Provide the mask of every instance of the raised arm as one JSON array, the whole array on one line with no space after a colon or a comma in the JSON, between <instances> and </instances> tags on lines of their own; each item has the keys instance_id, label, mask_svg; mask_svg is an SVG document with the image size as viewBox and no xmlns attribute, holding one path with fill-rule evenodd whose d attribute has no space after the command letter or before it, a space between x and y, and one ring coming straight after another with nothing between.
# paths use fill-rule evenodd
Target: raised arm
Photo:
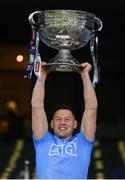
<instances>
[{"instance_id":1,"label":"raised arm","mask_svg":"<svg viewBox=\"0 0 125 180\"><path fill-rule=\"evenodd\" d=\"M81 129L84 133L87 139L91 141L92 140L94 139L96 128L97 111L97 100L96 96L95 91L91 82L91 80L89 74L90 71L92 67L89 63L83 63L81 64L82 68L83 68L81 72L81 76L83 84L83 93L85 105L85 109L83 115L81 125Z\"/></svg>"},{"instance_id":2,"label":"raised arm","mask_svg":"<svg viewBox=\"0 0 125 180\"><path fill-rule=\"evenodd\" d=\"M44 103L45 89L45 82L47 74L44 72L42 72L41 75L41 79L37 79L33 90L31 103L32 109L32 128L34 136L38 139L40 139L45 133L48 129L48 124L46 115L44 107Z\"/></svg>"}]
</instances>

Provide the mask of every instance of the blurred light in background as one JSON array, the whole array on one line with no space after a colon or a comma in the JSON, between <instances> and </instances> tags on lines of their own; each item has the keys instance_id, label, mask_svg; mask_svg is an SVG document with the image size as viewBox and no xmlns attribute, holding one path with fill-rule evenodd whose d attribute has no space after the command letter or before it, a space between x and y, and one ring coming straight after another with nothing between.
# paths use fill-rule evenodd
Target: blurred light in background
<instances>
[{"instance_id":1,"label":"blurred light in background","mask_svg":"<svg viewBox=\"0 0 125 180\"><path fill-rule=\"evenodd\" d=\"M22 62L24 59L25 58L21 55L18 55L16 58L17 62Z\"/></svg>"},{"instance_id":2,"label":"blurred light in background","mask_svg":"<svg viewBox=\"0 0 125 180\"><path fill-rule=\"evenodd\" d=\"M7 108L14 110L15 110L17 109L17 105L15 101L11 100L6 103Z\"/></svg>"}]
</instances>

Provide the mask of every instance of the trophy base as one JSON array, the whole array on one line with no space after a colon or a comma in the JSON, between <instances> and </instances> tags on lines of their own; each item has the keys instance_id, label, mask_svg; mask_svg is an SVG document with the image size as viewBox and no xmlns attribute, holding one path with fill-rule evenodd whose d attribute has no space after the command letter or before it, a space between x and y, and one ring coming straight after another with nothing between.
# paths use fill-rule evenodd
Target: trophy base
<instances>
[{"instance_id":1,"label":"trophy base","mask_svg":"<svg viewBox=\"0 0 125 180\"><path fill-rule=\"evenodd\" d=\"M68 49L60 49L58 53L55 58L49 61L44 67L45 70L49 72L49 71L53 71L68 72L76 72L74 71L80 72L81 70L81 66L77 60L72 56L70 50Z\"/></svg>"}]
</instances>

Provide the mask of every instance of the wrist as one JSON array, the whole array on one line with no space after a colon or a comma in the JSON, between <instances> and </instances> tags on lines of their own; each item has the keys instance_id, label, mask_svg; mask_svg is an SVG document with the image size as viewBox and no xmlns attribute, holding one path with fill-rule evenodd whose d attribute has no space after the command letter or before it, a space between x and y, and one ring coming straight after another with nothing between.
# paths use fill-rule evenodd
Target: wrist
<instances>
[{"instance_id":1,"label":"wrist","mask_svg":"<svg viewBox=\"0 0 125 180\"><path fill-rule=\"evenodd\" d=\"M41 78L46 79L47 75L45 71L42 71L41 74Z\"/></svg>"},{"instance_id":2,"label":"wrist","mask_svg":"<svg viewBox=\"0 0 125 180\"><path fill-rule=\"evenodd\" d=\"M88 71L85 71L81 72L81 77L83 78L87 76L89 76L89 72Z\"/></svg>"},{"instance_id":3,"label":"wrist","mask_svg":"<svg viewBox=\"0 0 125 180\"><path fill-rule=\"evenodd\" d=\"M46 75L42 73L41 73L40 77L37 78L38 82L39 81L45 82L46 78Z\"/></svg>"}]
</instances>

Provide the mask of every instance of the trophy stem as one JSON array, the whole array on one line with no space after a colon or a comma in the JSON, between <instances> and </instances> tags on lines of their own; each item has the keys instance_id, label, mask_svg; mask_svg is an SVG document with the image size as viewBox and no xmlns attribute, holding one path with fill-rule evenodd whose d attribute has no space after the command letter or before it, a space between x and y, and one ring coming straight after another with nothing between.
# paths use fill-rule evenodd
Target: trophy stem
<instances>
[{"instance_id":1,"label":"trophy stem","mask_svg":"<svg viewBox=\"0 0 125 180\"><path fill-rule=\"evenodd\" d=\"M50 71L56 71L67 72L71 72L76 71L80 72L81 68L81 67L78 61L71 55L71 51L68 49L67 49L61 48L63 49L59 49L58 53L55 57L55 58L48 62L46 66L45 64L46 68L50 69Z\"/></svg>"},{"instance_id":2,"label":"trophy stem","mask_svg":"<svg viewBox=\"0 0 125 180\"><path fill-rule=\"evenodd\" d=\"M59 49L57 57L58 59L58 61L66 63L70 63L69 62L70 59L74 59L71 54L70 50L68 49Z\"/></svg>"}]
</instances>

